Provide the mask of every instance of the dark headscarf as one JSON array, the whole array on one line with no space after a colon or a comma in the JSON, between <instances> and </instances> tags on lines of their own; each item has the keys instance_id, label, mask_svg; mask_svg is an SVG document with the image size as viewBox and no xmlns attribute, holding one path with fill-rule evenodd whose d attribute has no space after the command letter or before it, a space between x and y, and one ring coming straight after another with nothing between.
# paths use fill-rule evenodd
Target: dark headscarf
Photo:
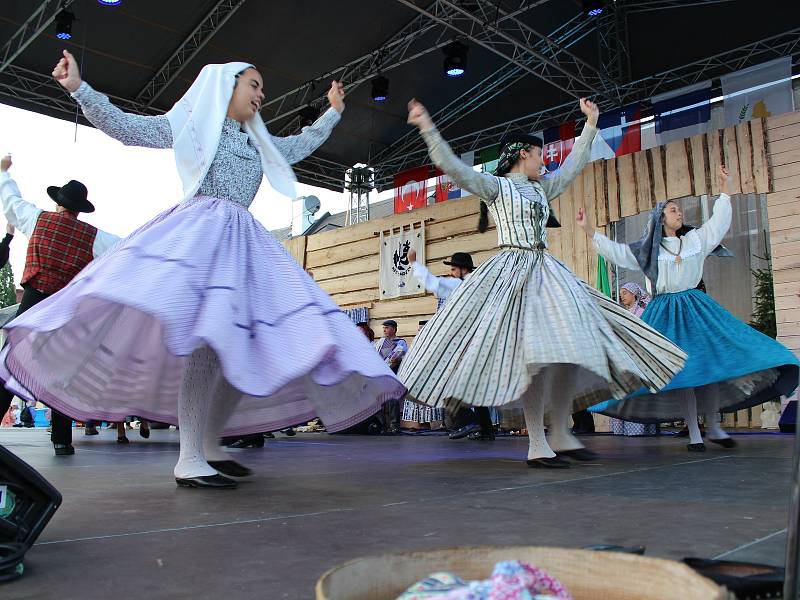
<instances>
[{"instance_id":1,"label":"dark headscarf","mask_svg":"<svg viewBox=\"0 0 800 600\"><path fill-rule=\"evenodd\" d=\"M643 273L655 284L658 278L658 260L663 234L664 208L669 201L664 201L659 203L651 212L646 226L642 236L638 241L628 245L631 251ZM720 243L710 254L723 257L729 257L734 255ZM690 231L696 228L684 224L676 233L678 237L685 235Z\"/></svg>"},{"instance_id":2,"label":"dark headscarf","mask_svg":"<svg viewBox=\"0 0 800 600\"><path fill-rule=\"evenodd\" d=\"M519 159L522 150L529 150L532 146L543 147L543 142L541 138L527 134L517 133L512 133L505 136L500 140L499 151L500 157L496 168L494 172L495 176L502 176L508 173L513 166Z\"/></svg>"}]
</instances>

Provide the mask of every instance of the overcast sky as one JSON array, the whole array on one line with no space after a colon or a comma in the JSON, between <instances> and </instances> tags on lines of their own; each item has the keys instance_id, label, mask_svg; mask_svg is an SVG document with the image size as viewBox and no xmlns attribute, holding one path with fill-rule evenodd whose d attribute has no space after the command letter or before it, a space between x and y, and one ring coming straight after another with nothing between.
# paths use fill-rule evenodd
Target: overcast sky
<instances>
[{"instance_id":1,"label":"overcast sky","mask_svg":"<svg viewBox=\"0 0 800 600\"><path fill-rule=\"evenodd\" d=\"M47 186L64 184L73 178L87 185L89 197L97 212L80 217L99 228L123 237L156 215L177 203L182 197L180 181L176 170L172 151L127 147L91 127L77 126L73 123L0 104L0 154L11 153L14 164L10 173L19 186L23 198L46 210L53 210L55 205L46 194ZM251 211L269 230L289 226L291 222L291 200L273 191L264 183L251 206ZM346 195L299 183L298 190L300 195L314 194L320 198L322 207L318 217L326 211L333 213L346 210L347 202ZM27 239L18 233L12 242L10 260L17 284L23 271Z\"/></svg>"}]
</instances>

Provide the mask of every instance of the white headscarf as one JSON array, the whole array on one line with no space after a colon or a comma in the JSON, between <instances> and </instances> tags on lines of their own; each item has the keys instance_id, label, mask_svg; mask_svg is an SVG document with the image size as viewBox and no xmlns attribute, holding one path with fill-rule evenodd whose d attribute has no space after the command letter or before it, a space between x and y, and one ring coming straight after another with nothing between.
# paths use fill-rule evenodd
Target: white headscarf
<instances>
[{"instance_id":1,"label":"white headscarf","mask_svg":"<svg viewBox=\"0 0 800 600\"><path fill-rule=\"evenodd\" d=\"M175 159L184 189L185 199L193 197L200 187L217 152L223 124L236 82L236 75L253 65L240 62L205 65L199 75L184 95L166 114L172 130ZM296 178L289 164L276 148L260 115L256 114L244 124L244 129L254 146L259 150L263 171L272 187L277 191L291 198L295 197Z\"/></svg>"}]
</instances>

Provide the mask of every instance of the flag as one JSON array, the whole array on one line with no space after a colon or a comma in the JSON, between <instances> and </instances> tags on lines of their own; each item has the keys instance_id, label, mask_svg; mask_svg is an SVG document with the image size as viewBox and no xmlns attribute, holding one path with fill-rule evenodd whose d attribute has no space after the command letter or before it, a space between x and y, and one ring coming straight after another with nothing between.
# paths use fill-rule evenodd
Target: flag
<instances>
[{"instance_id":1,"label":"flag","mask_svg":"<svg viewBox=\"0 0 800 600\"><path fill-rule=\"evenodd\" d=\"M641 113L641 107L638 103L615 111L602 113L599 118L597 126L599 131L594 140L592 146L590 160L607 159L632 153L641 150L641 134L639 121Z\"/></svg>"},{"instance_id":2,"label":"flag","mask_svg":"<svg viewBox=\"0 0 800 600\"><path fill-rule=\"evenodd\" d=\"M439 203L449 199L459 198L470 194L467 191L462 189L446 174L437 169L436 174L435 203ZM474 167L475 156L475 152L471 151L461 155L461 161L470 167Z\"/></svg>"},{"instance_id":3,"label":"flag","mask_svg":"<svg viewBox=\"0 0 800 600\"><path fill-rule=\"evenodd\" d=\"M793 110L793 103L791 79L792 61L791 57L785 57L747 68L721 77L726 127L752 119L779 115Z\"/></svg>"},{"instance_id":4,"label":"flag","mask_svg":"<svg viewBox=\"0 0 800 600\"><path fill-rule=\"evenodd\" d=\"M697 84L655 96L651 98L655 119L656 145L663 145L675 140L705 133L709 130L711 111L711 81L707 81Z\"/></svg>"},{"instance_id":5,"label":"flag","mask_svg":"<svg viewBox=\"0 0 800 600\"><path fill-rule=\"evenodd\" d=\"M387 235L383 230L380 234L380 264L379 275L380 299L394 298L413 294L424 293L424 288L419 280L412 275L412 264L408 255L413 248L417 253L417 259L421 264L425 264L425 229L424 222L419 222L417 228L413 222L408 230L401 226Z\"/></svg>"},{"instance_id":6,"label":"flag","mask_svg":"<svg viewBox=\"0 0 800 600\"><path fill-rule=\"evenodd\" d=\"M394 204L394 213L401 213L406 212L426 206L427 200L427 181L430 171L429 166L424 166L398 173L394 178L395 195Z\"/></svg>"},{"instance_id":7,"label":"flag","mask_svg":"<svg viewBox=\"0 0 800 600\"><path fill-rule=\"evenodd\" d=\"M608 275L608 271L604 257L598 254L597 271L597 281L596 286L598 290L607 296L611 298L611 289Z\"/></svg>"},{"instance_id":8,"label":"flag","mask_svg":"<svg viewBox=\"0 0 800 600\"><path fill-rule=\"evenodd\" d=\"M554 171L559 168L570 153L574 144L574 140L576 136L576 122L572 121L556 127L552 127L543 131L543 148L542 152L544 165L548 171Z\"/></svg>"},{"instance_id":9,"label":"flag","mask_svg":"<svg viewBox=\"0 0 800 600\"><path fill-rule=\"evenodd\" d=\"M499 149L496 145L491 147L482 149L479 153L479 162L482 166L483 172L493 173L497 166L499 159Z\"/></svg>"}]
</instances>

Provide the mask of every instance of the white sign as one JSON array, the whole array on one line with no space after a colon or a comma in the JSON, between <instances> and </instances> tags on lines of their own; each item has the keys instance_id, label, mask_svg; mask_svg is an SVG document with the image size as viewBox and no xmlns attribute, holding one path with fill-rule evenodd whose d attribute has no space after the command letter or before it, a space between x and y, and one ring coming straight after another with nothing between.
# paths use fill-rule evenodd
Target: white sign
<instances>
[{"instance_id":1,"label":"white sign","mask_svg":"<svg viewBox=\"0 0 800 600\"><path fill-rule=\"evenodd\" d=\"M413 248L417 253L417 261L425 265L425 236L424 223L412 224L409 230L405 230L401 227L397 230L393 230L387 235L382 231L380 235L380 266L379 277L380 299L386 299L421 293L425 291L421 283L412 274L412 263L409 258L409 253Z\"/></svg>"}]
</instances>

